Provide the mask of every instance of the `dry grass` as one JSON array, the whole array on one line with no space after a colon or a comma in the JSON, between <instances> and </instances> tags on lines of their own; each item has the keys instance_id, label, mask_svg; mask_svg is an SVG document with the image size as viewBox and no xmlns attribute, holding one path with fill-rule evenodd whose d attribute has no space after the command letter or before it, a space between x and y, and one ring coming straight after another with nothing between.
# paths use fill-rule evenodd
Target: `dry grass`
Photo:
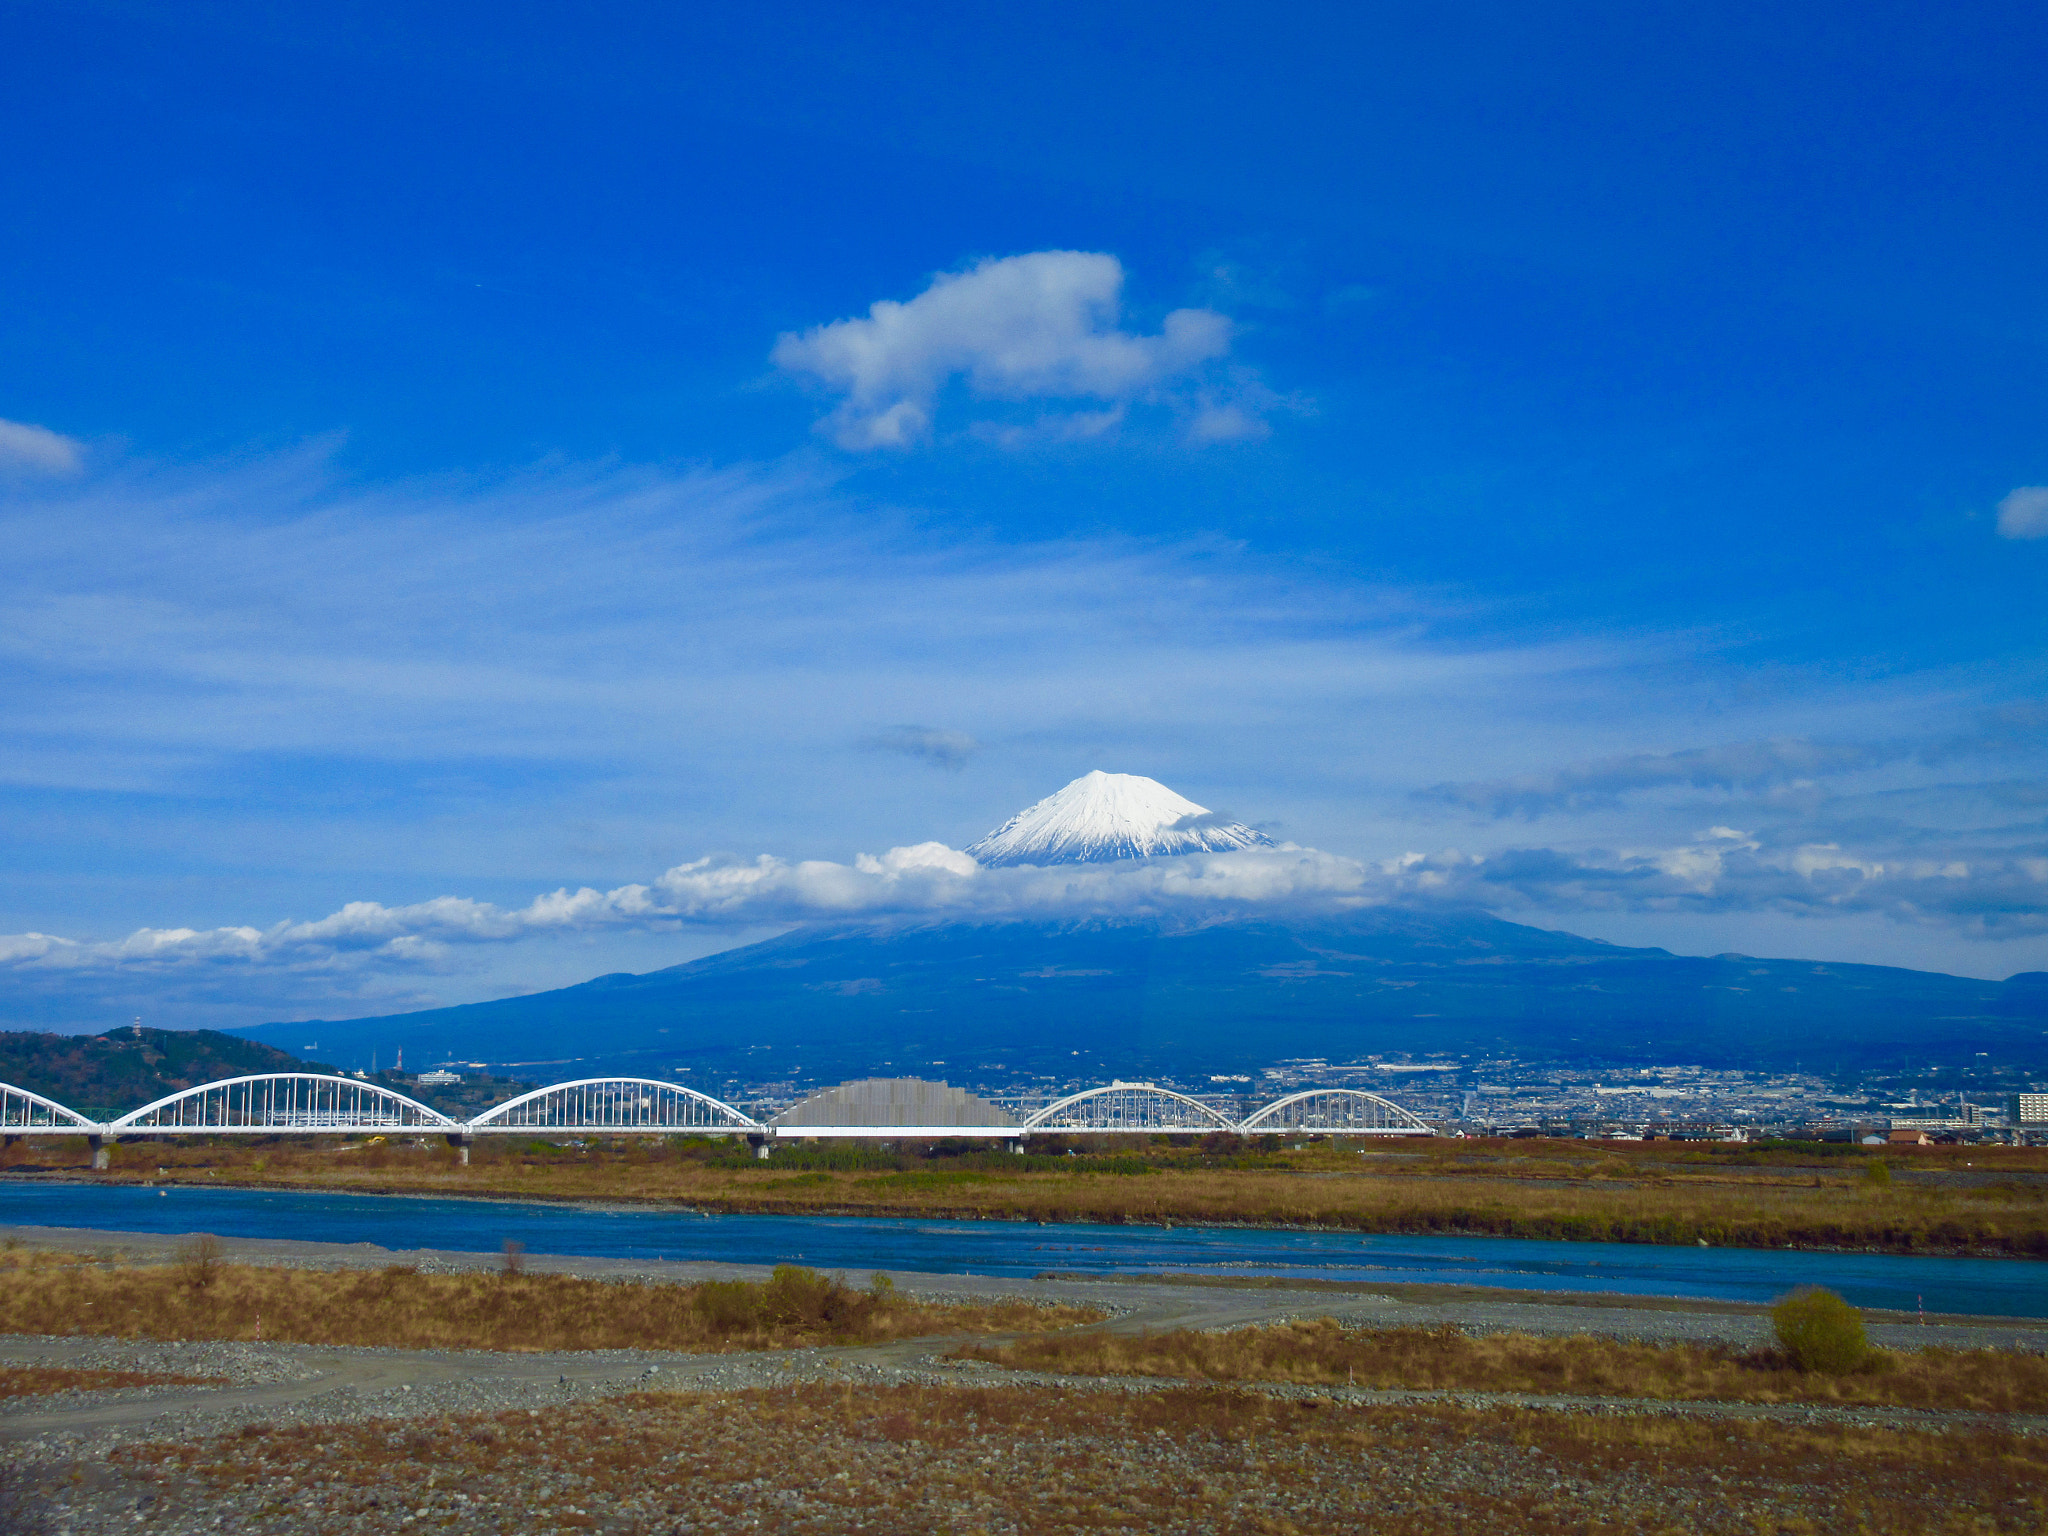
<instances>
[{"instance_id":1,"label":"dry grass","mask_svg":"<svg viewBox=\"0 0 2048 1536\"><path fill-rule=\"evenodd\" d=\"M1629 1343L1587 1335L1556 1339L1509 1332L1469 1335L1453 1327L1363 1329L1325 1319L1220 1332L1178 1331L1133 1336L1094 1332L961 1347L956 1356L1022 1369L1077 1375L1145 1376L1230 1382L1270 1382L1675 1400L1859 1404L2001 1412L2048 1411L2048 1358L1997 1350L1874 1351L1866 1368L1844 1376L1799 1370L1779 1351Z\"/></svg>"},{"instance_id":2,"label":"dry grass","mask_svg":"<svg viewBox=\"0 0 2048 1536\"><path fill-rule=\"evenodd\" d=\"M2048 1168L2040 1149L1966 1148L1886 1149L1894 1183L1880 1188L1862 1176L1875 1162L1859 1149L1777 1151L1559 1142L1411 1142L1394 1151L1327 1141L1296 1150L1096 1138L1072 1159L949 1149L934 1157L856 1149L781 1148L764 1164L743 1148L701 1141L623 1138L577 1146L513 1139L479 1141L466 1168L439 1142L351 1145L290 1141L243 1147L203 1141L122 1144L112 1179L676 1203L714 1211L1082 1221L1315 1225L1370 1232L1479 1234L1551 1239L1773 1247L1847 1247L2048 1257L2048 1185L2026 1182ZM39 1138L14 1149L14 1168L76 1168L84 1163L83 1141ZM1941 1187L1918 1176L1962 1171L2016 1175L1982 1187Z\"/></svg>"},{"instance_id":3,"label":"dry grass","mask_svg":"<svg viewBox=\"0 0 2048 1536\"><path fill-rule=\"evenodd\" d=\"M67 1254L0 1254L0 1332L99 1335L170 1340L267 1340L362 1346L523 1351L626 1348L705 1351L869 1342L929 1334L1023 1332L1099 1320L1101 1312L1017 1303L933 1307L900 1297L885 1285L859 1291L806 1270L786 1267L767 1283L719 1282L702 1285L618 1284L557 1275L426 1274L398 1265L378 1271L285 1269L211 1262L203 1276L190 1264L121 1268Z\"/></svg>"},{"instance_id":4,"label":"dry grass","mask_svg":"<svg viewBox=\"0 0 2048 1536\"><path fill-rule=\"evenodd\" d=\"M222 1384L222 1378L157 1373L45 1367L0 1366L0 1399L45 1395L71 1391L99 1391L165 1385L213 1386Z\"/></svg>"},{"instance_id":5,"label":"dry grass","mask_svg":"<svg viewBox=\"0 0 2048 1536\"><path fill-rule=\"evenodd\" d=\"M1346 1408L1209 1388L1135 1394L1038 1389L848 1388L820 1385L721 1396L657 1395L502 1414L251 1431L194 1445L140 1447L118 1452L109 1508L134 1509L138 1486L158 1493L160 1516L232 1511L239 1532L378 1533L400 1529L645 1532L762 1529L788 1533L1131 1532L1227 1536L1370 1530L1392 1536L1478 1531L1524 1536L1557 1532L1793 1536L1866 1529L1907 1536L2040 1530L2048 1501L2048 1454L2038 1442L1990 1432L1931 1433L1677 1418L1441 1409Z\"/></svg>"}]
</instances>

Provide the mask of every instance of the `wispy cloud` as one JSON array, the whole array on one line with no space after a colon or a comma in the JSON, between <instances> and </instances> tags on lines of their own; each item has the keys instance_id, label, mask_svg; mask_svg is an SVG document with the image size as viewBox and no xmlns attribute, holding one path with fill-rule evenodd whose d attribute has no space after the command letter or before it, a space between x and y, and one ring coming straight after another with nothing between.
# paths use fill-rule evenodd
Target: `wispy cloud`
<instances>
[{"instance_id":1,"label":"wispy cloud","mask_svg":"<svg viewBox=\"0 0 2048 1536\"><path fill-rule=\"evenodd\" d=\"M854 451L909 448L931 438L941 394L957 379L977 401L1106 401L1020 422L979 422L970 431L1005 446L1097 436L1116 427L1128 403L1149 398L1230 353L1233 323L1209 309L1183 308L1167 313L1157 334L1131 332L1120 325L1124 270L1114 255L1073 251L1044 251L983 261L962 272L942 274L910 301L878 300L864 318L845 319L781 337L772 354L775 365L842 397L820 428L840 446ZM1216 443L1264 433L1262 414L1278 397L1245 384L1222 396L1212 384L1192 417L1191 438Z\"/></svg>"},{"instance_id":2,"label":"wispy cloud","mask_svg":"<svg viewBox=\"0 0 2048 1536\"><path fill-rule=\"evenodd\" d=\"M1275 732L1369 730L1375 710L1424 709L1600 662L1586 645L1437 646L1426 637L1433 601L1298 570L1213 541L945 539L797 472L684 473L556 466L503 477L359 486L317 444L301 452L195 469L120 462L82 477L26 483L0 501L1 805L14 877L0 896L0 931L60 936L18 940L0 1020L96 1024L137 1012L188 1025L374 1011L437 995L452 1002L532 983L536 954L548 979L577 980L546 934L661 934L659 924L502 921L567 871L601 892L721 845L832 857L941 834L960 844L1109 752L1142 749L1155 770L1206 797L1282 794L1268 757ZM975 753L985 775L907 776L861 745L875 740L941 768ZM668 963L663 950L623 937L592 970ZM365 922L454 892L371 945ZM284 915L352 911L312 930Z\"/></svg>"},{"instance_id":3,"label":"wispy cloud","mask_svg":"<svg viewBox=\"0 0 2048 1536\"><path fill-rule=\"evenodd\" d=\"M0 419L0 475L10 472L50 475L75 474L83 465L83 444L41 426Z\"/></svg>"},{"instance_id":4,"label":"wispy cloud","mask_svg":"<svg viewBox=\"0 0 2048 1536\"><path fill-rule=\"evenodd\" d=\"M1730 828L1714 828L1694 842L1669 847L1570 851L1551 848L1508 848L1484 855L1410 855L1385 867L1408 888L1436 899L1462 900L1497 911L1538 909L1547 913L1774 913L1802 917L1875 913L1901 923L1942 928L1975 940L1999 941L2048 933L2048 837L2019 851L1958 849L1946 857L1878 856L1834 843L1795 843L1772 846Z\"/></svg>"},{"instance_id":5,"label":"wispy cloud","mask_svg":"<svg viewBox=\"0 0 2048 1536\"><path fill-rule=\"evenodd\" d=\"M1631 795L1672 788L1726 792L1755 792L1790 784L1811 783L1906 761L1936 764L1979 755L2048 751L2048 705L2028 701L1985 712L1969 727L1932 732L1922 737L1860 742L1783 737L1663 753L1617 756L1504 779L1442 783L1414 792L1417 801L1462 808L1497 818L1515 815L1527 818L1615 806Z\"/></svg>"},{"instance_id":6,"label":"wispy cloud","mask_svg":"<svg viewBox=\"0 0 2048 1536\"><path fill-rule=\"evenodd\" d=\"M2024 540L2048 537L2048 486L2025 486L2016 488L1998 503L1997 529L2001 536L2009 539Z\"/></svg>"},{"instance_id":7,"label":"wispy cloud","mask_svg":"<svg viewBox=\"0 0 2048 1536\"><path fill-rule=\"evenodd\" d=\"M958 772L982 747L973 736L963 732L907 724L893 727L865 738L862 744L872 750L890 752L922 760L933 766Z\"/></svg>"},{"instance_id":8,"label":"wispy cloud","mask_svg":"<svg viewBox=\"0 0 2048 1536\"><path fill-rule=\"evenodd\" d=\"M1419 800L1464 808L1495 817L1518 815L1526 817L1615 805L1632 793L1674 786L1712 790L1757 789L1829 773L1839 773L1895 759L1895 749L1789 738L1657 754L1635 754L1596 760L1551 771L1496 780L1440 784L1415 792Z\"/></svg>"},{"instance_id":9,"label":"wispy cloud","mask_svg":"<svg viewBox=\"0 0 2048 1536\"><path fill-rule=\"evenodd\" d=\"M1926 764L2040 750L2048 717L2037 705L1971 712L1951 684L1779 701L1732 747L1610 755L1530 778L1514 771L1598 732L1677 735L1673 721L1608 701L1661 695L1641 677L1715 665L1691 637L1519 640L1468 609L1204 542L947 540L793 472L547 468L496 479L353 486L319 448L222 469L132 465L21 484L0 507L1 804L12 840L0 1015L14 1022L220 1022L384 1011L532 985L536 954L574 963L585 945L707 942L817 917L1454 900L1513 910L1878 912L1968 941L2038 931L2041 782L2009 772L1983 784L1945 785ZM1042 877L961 866L958 846L1083 769L1136 754L1167 783L1327 847ZM1577 816L1534 849L1486 835L1404 862L1389 851L1461 840L1415 830L1434 809ZM1777 792L1890 764L1889 799ZM1689 821L1653 793L1673 786L1728 802ZM1635 796L1646 808L1626 832L1591 821ZM1872 718L1915 728L1871 746L1849 723ZM974 774L903 774L892 753L945 769L973 757ZM1686 836L1707 819L1747 829L1738 844ZM1769 729L1786 712L1813 723L1807 737Z\"/></svg>"}]
</instances>

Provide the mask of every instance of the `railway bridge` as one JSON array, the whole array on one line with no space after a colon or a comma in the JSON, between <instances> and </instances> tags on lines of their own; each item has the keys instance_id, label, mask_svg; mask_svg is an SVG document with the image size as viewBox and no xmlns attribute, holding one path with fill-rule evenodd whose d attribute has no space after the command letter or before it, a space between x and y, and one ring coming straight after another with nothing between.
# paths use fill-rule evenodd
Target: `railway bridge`
<instances>
[{"instance_id":1,"label":"railway bridge","mask_svg":"<svg viewBox=\"0 0 2048 1536\"><path fill-rule=\"evenodd\" d=\"M761 1117L695 1089L646 1077L591 1077L540 1087L460 1121L389 1087L363 1079L316 1073L272 1073L231 1078L183 1089L109 1121L96 1121L41 1094L0 1082L0 1135L81 1134L90 1139L97 1167L106 1167L109 1143L154 1137L320 1135L405 1132L444 1136L463 1153L479 1136L552 1134L743 1136L765 1156L775 1140L830 1138L885 1140L975 1137L1007 1142L1019 1150L1032 1135L1054 1134L1431 1135L1434 1129L1410 1111L1375 1093L1343 1086L1288 1093L1248 1113L1153 1083L1120 1081L1064 1095L1042 1105L1008 1105L949 1084L910 1078L872 1078L843 1083Z\"/></svg>"}]
</instances>

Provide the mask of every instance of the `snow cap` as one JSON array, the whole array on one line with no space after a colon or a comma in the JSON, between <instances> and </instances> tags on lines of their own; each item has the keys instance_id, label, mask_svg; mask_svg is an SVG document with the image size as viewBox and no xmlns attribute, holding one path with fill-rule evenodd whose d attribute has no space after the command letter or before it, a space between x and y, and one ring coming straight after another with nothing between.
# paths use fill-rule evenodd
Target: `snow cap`
<instances>
[{"instance_id":1,"label":"snow cap","mask_svg":"<svg viewBox=\"0 0 2048 1536\"><path fill-rule=\"evenodd\" d=\"M1274 846L1271 839L1242 823L1225 820L1147 776L1090 771L1016 816L965 850L986 867L1088 863Z\"/></svg>"}]
</instances>

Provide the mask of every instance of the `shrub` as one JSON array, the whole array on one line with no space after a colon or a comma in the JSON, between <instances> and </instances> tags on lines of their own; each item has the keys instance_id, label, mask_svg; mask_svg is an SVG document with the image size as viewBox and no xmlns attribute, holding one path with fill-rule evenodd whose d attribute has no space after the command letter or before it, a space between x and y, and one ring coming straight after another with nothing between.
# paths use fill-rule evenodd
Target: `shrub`
<instances>
[{"instance_id":1,"label":"shrub","mask_svg":"<svg viewBox=\"0 0 2048 1536\"><path fill-rule=\"evenodd\" d=\"M1835 1293L1821 1288L1807 1288L1795 1292L1778 1302L1771 1311L1777 1342L1800 1369L1828 1374L1843 1374L1864 1363L1870 1353L1861 1313Z\"/></svg>"},{"instance_id":2,"label":"shrub","mask_svg":"<svg viewBox=\"0 0 2048 1536\"><path fill-rule=\"evenodd\" d=\"M776 1267L762 1289L761 1308L768 1321L784 1325L819 1324L846 1321L850 1313L858 1309L859 1298L844 1285L817 1271L784 1263Z\"/></svg>"},{"instance_id":3,"label":"shrub","mask_svg":"<svg viewBox=\"0 0 2048 1536\"><path fill-rule=\"evenodd\" d=\"M1893 1182L1889 1165L1883 1161L1874 1161L1865 1168L1863 1179L1865 1183L1875 1188L1889 1188Z\"/></svg>"},{"instance_id":4,"label":"shrub","mask_svg":"<svg viewBox=\"0 0 2048 1536\"><path fill-rule=\"evenodd\" d=\"M216 1236L202 1233L193 1235L180 1244L176 1252L177 1261L183 1271L187 1283L196 1290L208 1289L217 1279L224 1261L222 1244Z\"/></svg>"},{"instance_id":5,"label":"shrub","mask_svg":"<svg viewBox=\"0 0 2048 1536\"><path fill-rule=\"evenodd\" d=\"M766 1282L709 1282L698 1287L694 1304L701 1318L716 1333L729 1336L773 1327L819 1329L834 1333L854 1333L894 1302L894 1286L885 1276L876 1276L867 1293L859 1292L831 1277L801 1266L779 1265Z\"/></svg>"},{"instance_id":6,"label":"shrub","mask_svg":"<svg viewBox=\"0 0 2048 1536\"><path fill-rule=\"evenodd\" d=\"M743 1281L714 1281L698 1286L695 1302L696 1310L714 1334L725 1335L748 1332L757 1328L761 1321L761 1286Z\"/></svg>"}]
</instances>

